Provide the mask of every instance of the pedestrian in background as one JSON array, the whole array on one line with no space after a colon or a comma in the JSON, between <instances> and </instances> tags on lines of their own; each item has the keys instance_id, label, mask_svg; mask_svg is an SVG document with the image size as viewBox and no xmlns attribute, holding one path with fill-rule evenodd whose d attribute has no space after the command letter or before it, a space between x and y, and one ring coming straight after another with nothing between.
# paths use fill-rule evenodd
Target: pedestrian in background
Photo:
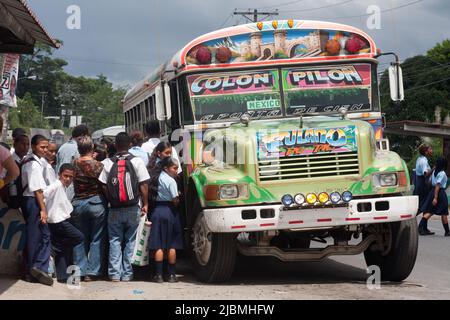
<instances>
[{"instance_id":1,"label":"pedestrian in background","mask_svg":"<svg viewBox=\"0 0 450 320\"><path fill-rule=\"evenodd\" d=\"M21 177L24 190L23 194L22 211L26 223L27 237L26 247L27 257L27 270L26 281L32 281L35 277L40 283L51 286L54 280L48 275L51 245L50 240L50 233L47 221L47 212L44 200L43 192L47 186L44 179L44 166L42 159L48 146L48 139L41 135L36 135L31 139L32 153L25 158L22 163L22 172Z\"/></svg>"},{"instance_id":2,"label":"pedestrian in background","mask_svg":"<svg viewBox=\"0 0 450 320\"><path fill-rule=\"evenodd\" d=\"M152 156L153 152L157 145L161 143L160 137L161 135L160 123L156 120L152 120L148 122L147 122L145 126L145 129L148 139L149 140L142 145L142 149L148 153L150 157ZM172 145L172 150L171 155L180 165L180 161L176 150ZM179 175L182 171L181 164L178 169L178 173Z\"/></svg>"},{"instance_id":3,"label":"pedestrian in background","mask_svg":"<svg viewBox=\"0 0 450 320\"><path fill-rule=\"evenodd\" d=\"M143 150L142 145L144 141L144 134L140 131L134 131L130 133L131 142L132 146L129 150L130 153L135 156L141 158L144 162L145 166L147 167L149 163L149 154L145 151Z\"/></svg>"},{"instance_id":4,"label":"pedestrian in background","mask_svg":"<svg viewBox=\"0 0 450 320\"><path fill-rule=\"evenodd\" d=\"M133 277L133 272L131 261L135 244L137 231L141 216L147 214L148 204L148 182L150 178L147 170L142 159L135 157L128 152L131 146L131 140L127 133L123 132L116 136L115 144L118 151L116 155L103 161L104 167L99 179L102 184L110 206L108 217L109 251L109 260L108 273L110 280L114 282L123 281L131 281Z\"/></svg>"},{"instance_id":5,"label":"pedestrian in background","mask_svg":"<svg viewBox=\"0 0 450 320\"><path fill-rule=\"evenodd\" d=\"M74 161L74 165L75 173L73 182L75 194L72 204L74 208L72 215L72 223L84 234L84 241L74 248L74 263L80 267L81 276L84 281L90 281L95 280L102 275L105 270L104 262L106 253L107 229L107 212L106 203L102 193L101 185L98 179L103 169L103 165L93 158L94 146L92 139L88 136L84 136L77 139L78 150L80 157Z\"/></svg>"},{"instance_id":6,"label":"pedestrian in background","mask_svg":"<svg viewBox=\"0 0 450 320\"><path fill-rule=\"evenodd\" d=\"M450 236L450 232L448 222L448 199L445 190L447 183L447 177L446 173L447 167L447 160L441 156L436 163L436 167L431 176L431 180L432 188L423 204L421 210L424 214L419 226L419 231L420 235L431 235L435 233L426 229L428 219L433 215L440 215L445 232L445 236Z\"/></svg>"},{"instance_id":7,"label":"pedestrian in background","mask_svg":"<svg viewBox=\"0 0 450 320\"><path fill-rule=\"evenodd\" d=\"M415 174L415 182L414 195L417 195L419 198L419 209L422 207L425 200L428 195L430 188L429 179L431 175L432 170L429 164L428 158L432 156L433 151L431 147L427 144L423 144L419 146L419 151L420 155L416 161ZM419 210L419 214L421 211Z\"/></svg>"},{"instance_id":8,"label":"pedestrian in background","mask_svg":"<svg viewBox=\"0 0 450 320\"><path fill-rule=\"evenodd\" d=\"M83 234L70 222L71 215L73 208L66 194L66 190L72 183L74 176L75 168L70 164L64 164L60 167L59 178L45 189L44 194L48 216L48 223L51 235L52 255L55 262L57 281L65 284L70 275L67 271L69 266L73 265L73 248L77 245L83 242L84 238Z\"/></svg>"},{"instance_id":9,"label":"pedestrian in background","mask_svg":"<svg viewBox=\"0 0 450 320\"><path fill-rule=\"evenodd\" d=\"M56 172L59 172L60 168L62 164L67 163L72 164L75 159L79 158L79 154L76 139L85 136L89 136L89 131L86 125L77 125L73 130L71 139L61 146L58 151L56 157ZM72 200L74 196L74 192L73 185L68 188L67 193L69 200Z\"/></svg>"},{"instance_id":10,"label":"pedestrian in background","mask_svg":"<svg viewBox=\"0 0 450 320\"><path fill-rule=\"evenodd\" d=\"M164 278L169 282L178 282L175 271L176 259L176 249L183 249L182 230L178 211L179 199L179 194L176 179L179 163L171 157L167 157L157 163L157 174L152 176L151 183L153 185L152 190L157 190L156 197L156 205L149 215L149 219L152 223L149 241L149 249L154 252L155 270L153 281L159 283L163 282ZM164 256L168 261L168 275L163 275L163 268Z\"/></svg>"}]
</instances>

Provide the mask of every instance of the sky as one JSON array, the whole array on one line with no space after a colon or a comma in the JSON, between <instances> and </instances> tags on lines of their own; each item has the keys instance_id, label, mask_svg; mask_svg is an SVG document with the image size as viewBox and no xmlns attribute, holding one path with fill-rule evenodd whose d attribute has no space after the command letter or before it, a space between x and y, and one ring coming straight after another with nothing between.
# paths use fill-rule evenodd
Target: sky
<instances>
[{"instance_id":1,"label":"sky","mask_svg":"<svg viewBox=\"0 0 450 320\"><path fill-rule=\"evenodd\" d=\"M104 0L28 0L29 5L37 15L52 37L62 40L64 44L54 55L69 61L66 71L72 75L91 77L103 74L116 86L131 86L148 74L159 65L170 58L186 44L200 35L225 27L246 23L245 18L231 14L235 9L244 10L256 8L267 11L278 10L279 16L270 19L320 20L348 24L361 29L373 37L378 47L385 52L392 51L397 52L402 60L412 56L425 53L438 43L450 37L450 1L445 0L242 0ZM369 18L367 7L375 5L381 10L380 29L369 29L366 22ZM68 29L67 24L72 12L67 13L68 8L74 5L80 9L80 29ZM390 58L382 58L382 64L388 63Z\"/></svg>"}]
</instances>

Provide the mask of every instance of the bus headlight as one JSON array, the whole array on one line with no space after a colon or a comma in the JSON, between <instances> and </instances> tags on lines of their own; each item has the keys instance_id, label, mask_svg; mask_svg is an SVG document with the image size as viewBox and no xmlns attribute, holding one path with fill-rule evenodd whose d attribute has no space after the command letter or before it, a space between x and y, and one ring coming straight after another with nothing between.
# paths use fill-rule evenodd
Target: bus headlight
<instances>
[{"instance_id":1,"label":"bus headlight","mask_svg":"<svg viewBox=\"0 0 450 320\"><path fill-rule=\"evenodd\" d=\"M315 204L317 202L317 198L316 194L312 193L311 193L307 195L306 198L307 203L313 205L311 204Z\"/></svg>"},{"instance_id":2,"label":"bus headlight","mask_svg":"<svg viewBox=\"0 0 450 320\"><path fill-rule=\"evenodd\" d=\"M373 177L373 185L376 187L388 187L397 186L398 182L397 173L381 173L379 174L375 174Z\"/></svg>"},{"instance_id":3,"label":"bus headlight","mask_svg":"<svg viewBox=\"0 0 450 320\"><path fill-rule=\"evenodd\" d=\"M329 195L327 193L323 192L319 194L318 198L320 203L323 204L327 203L329 200Z\"/></svg>"},{"instance_id":4,"label":"bus headlight","mask_svg":"<svg viewBox=\"0 0 450 320\"><path fill-rule=\"evenodd\" d=\"M306 200L304 195L302 194L299 194L295 195L294 199L296 204L298 205L302 205L304 204Z\"/></svg>"},{"instance_id":5,"label":"bus headlight","mask_svg":"<svg viewBox=\"0 0 450 320\"><path fill-rule=\"evenodd\" d=\"M331 192L330 198L332 203L334 204L338 204L341 200L341 195L337 192L333 192L332 194Z\"/></svg>"},{"instance_id":6,"label":"bus headlight","mask_svg":"<svg viewBox=\"0 0 450 320\"><path fill-rule=\"evenodd\" d=\"M344 202L350 202L353 198L353 196L351 192L350 191L346 191L342 194L342 198Z\"/></svg>"},{"instance_id":7,"label":"bus headlight","mask_svg":"<svg viewBox=\"0 0 450 320\"><path fill-rule=\"evenodd\" d=\"M294 198L289 194L287 194L282 197L281 202L282 202L284 206L288 207L292 205L294 202Z\"/></svg>"}]
</instances>

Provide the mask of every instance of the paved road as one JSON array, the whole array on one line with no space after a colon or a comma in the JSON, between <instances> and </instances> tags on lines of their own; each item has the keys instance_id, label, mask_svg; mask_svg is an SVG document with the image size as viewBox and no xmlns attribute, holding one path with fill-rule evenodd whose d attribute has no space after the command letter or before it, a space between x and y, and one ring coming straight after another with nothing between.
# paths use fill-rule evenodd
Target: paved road
<instances>
[{"instance_id":1,"label":"paved road","mask_svg":"<svg viewBox=\"0 0 450 320\"><path fill-rule=\"evenodd\" d=\"M146 281L142 278L130 283L114 283L103 281L83 283L80 290L70 290L65 285L57 284L52 287L47 287L37 284L31 284L11 278L0 278L0 299L150 299L191 299L195 300L208 299L268 299L401 299L450 299L450 237L444 238L442 226L438 220L430 221L430 229L437 234L433 236L421 237L417 263L410 277L404 283L382 283L380 290L369 290L366 285L367 274L363 256L352 256L332 257L321 262L309 263L294 263L284 264L276 260L256 258L239 258L236 272L231 282L220 285L205 285L195 280L187 264L179 262L178 272L181 276L181 282L174 284L157 284Z\"/></svg>"}]
</instances>

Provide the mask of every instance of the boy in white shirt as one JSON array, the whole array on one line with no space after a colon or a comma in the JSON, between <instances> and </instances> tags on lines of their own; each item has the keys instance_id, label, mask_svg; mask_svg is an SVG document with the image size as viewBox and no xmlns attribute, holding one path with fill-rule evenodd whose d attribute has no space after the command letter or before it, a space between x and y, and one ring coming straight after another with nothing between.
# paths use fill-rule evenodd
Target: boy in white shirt
<instances>
[{"instance_id":1,"label":"boy in white shirt","mask_svg":"<svg viewBox=\"0 0 450 320\"><path fill-rule=\"evenodd\" d=\"M23 199L21 202L21 208L26 224L27 235L26 252L26 281L33 281L34 278L41 283L49 286L53 285L53 280L48 274L51 248L50 235L50 231L47 222L47 212L44 200L43 192L47 186L44 177L44 165L42 159L48 146L48 139L41 135L36 135L31 138L32 153L24 158L22 162L22 173L21 175L23 191Z\"/></svg>"},{"instance_id":2,"label":"boy in white shirt","mask_svg":"<svg viewBox=\"0 0 450 320\"><path fill-rule=\"evenodd\" d=\"M67 196L67 189L71 184L74 178L75 168L70 164L64 164L60 166L59 179L52 183L44 190L44 194L48 215L47 221L51 232L52 254L54 257L56 268L57 282L66 283L69 276L67 272L67 267L73 265L73 248L84 241L84 236L78 229L71 224L70 220L73 209L72 205Z\"/></svg>"}]
</instances>

